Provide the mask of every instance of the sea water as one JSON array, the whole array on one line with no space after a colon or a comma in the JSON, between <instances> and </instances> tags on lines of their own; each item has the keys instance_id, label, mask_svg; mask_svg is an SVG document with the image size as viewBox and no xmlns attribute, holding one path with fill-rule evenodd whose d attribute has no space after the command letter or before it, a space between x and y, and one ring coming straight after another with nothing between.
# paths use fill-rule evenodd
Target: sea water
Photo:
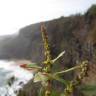
<instances>
[{"instance_id":1,"label":"sea water","mask_svg":"<svg viewBox=\"0 0 96 96\"><path fill-rule=\"evenodd\" d=\"M0 96L17 96L19 89L21 89L24 85L25 84L30 80L32 79L33 75L33 74L19 67L18 64L17 65L15 61L8 61L0 60ZM14 80L10 86L9 87L8 81L9 83L10 78L13 78L14 76Z\"/></svg>"}]
</instances>

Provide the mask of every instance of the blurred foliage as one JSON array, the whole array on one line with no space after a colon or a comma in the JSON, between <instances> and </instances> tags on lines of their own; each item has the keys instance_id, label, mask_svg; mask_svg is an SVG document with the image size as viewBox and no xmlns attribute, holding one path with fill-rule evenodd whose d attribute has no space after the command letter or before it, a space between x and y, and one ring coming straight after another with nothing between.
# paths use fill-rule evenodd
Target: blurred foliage
<instances>
[{"instance_id":1,"label":"blurred foliage","mask_svg":"<svg viewBox=\"0 0 96 96\"><path fill-rule=\"evenodd\" d=\"M92 85L88 84L90 85L82 85L81 88L82 93L83 91L84 96L95 96L96 94L96 84Z\"/></svg>"}]
</instances>

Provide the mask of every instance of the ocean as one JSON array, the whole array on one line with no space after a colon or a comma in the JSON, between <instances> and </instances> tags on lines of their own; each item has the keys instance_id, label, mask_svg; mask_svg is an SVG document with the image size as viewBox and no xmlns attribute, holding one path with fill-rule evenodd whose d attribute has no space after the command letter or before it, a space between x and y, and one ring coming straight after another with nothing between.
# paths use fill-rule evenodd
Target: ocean
<instances>
[{"instance_id":1,"label":"ocean","mask_svg":"<svg viewBox=\"0 0 96 96\"><path fill-rule=\"evenodd\" d=\"M19 67L18 63L17 65L15 61L10 61L0 60L0 96L17 96L19 89L21 89L24 85L25 84L30 80L33 78L33 74L32 73L25 70Z\"/></svg>"}]
</instances>

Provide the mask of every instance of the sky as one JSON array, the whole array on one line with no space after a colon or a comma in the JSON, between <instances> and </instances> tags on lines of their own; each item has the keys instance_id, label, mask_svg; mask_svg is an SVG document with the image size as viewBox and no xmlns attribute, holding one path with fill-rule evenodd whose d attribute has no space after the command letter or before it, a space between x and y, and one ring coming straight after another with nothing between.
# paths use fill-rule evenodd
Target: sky
<instances>
[{"instance_id":1,"label":"sky","mask_svg":"<svg viewBox=\"0 0 96 96\"><path fill-rule=\"evenodd\" d=\"M78 13L82 13L83 14L92 4L96 4L96 0L0 0L0 36L4 35L13 34L19 31L19 29L25 26L42 21L50 20L63 16L67 16Z\"/></svg>"}]
</instances>

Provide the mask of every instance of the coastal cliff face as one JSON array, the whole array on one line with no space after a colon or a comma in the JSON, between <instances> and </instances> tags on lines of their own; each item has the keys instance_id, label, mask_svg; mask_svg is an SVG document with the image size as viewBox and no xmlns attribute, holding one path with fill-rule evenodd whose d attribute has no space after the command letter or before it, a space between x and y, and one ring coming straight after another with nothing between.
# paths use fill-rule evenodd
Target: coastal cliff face
<instances>
[{"instance_id":1,"label":"coastal cliff face","mask_svg":"<svg viewBox=\"0 0 96 96\"><path fill-rule=\"evenodd\" d=\"M56 68L64 68L64 66L69 67L67 68L74 66L75 63L76 65L76 62L87 59L88 60L92 63L96 64L96 5L94 5L83 15L81 15L79 14L67 17L60 17L60 18L45 22L46 27L49 38L49 40L51 48L51 53L54 59L58 54L64 50L66 51L66 53L59 61L61 65L57 65ZM0 58L3 59L27 59L32 61L33 62L41 62L44 58L43 46L42 39L40 31L40 27L41 23L36 23L38 24L33 24L20 29L19 34L15 36L7 36L2 39L0 39ZM26 85L25 89L29 88L28 87L28 85ZM31 95L21 95L24 96L33 96ZM67 78L70 78L72 76L67 76ZM25 94L31 94L30 92L28 93L28 92ZM30 86L30 91L32 90Z\"/></svg>"},{"instance_id":2,"label":"coastal cliff face","mask_svg":"<svg viewBox=\"0 0 96 96\"><path fill-rule=\"evenodd\" d=\"M76 59L88 58L89 59L93 58L93 57L89 55L94 55L93 52L96 46L96 5L94 5L83 15L78 14L76 15L67 17L63 17L53 20L45 22L45 24L47 28L48 33L51 46L52 51L52 55L55 56L63 50L69 51L65 54L68 55L71 60L71 55L77 54L78 56L75 55ZM29 59L33 61L42 61L43 57L44 59L43 52L43 45L40 30L40 23L36 23L38 24L33 24L20 29L19 34L15 36L7 36L3 38L3 36L0 40L0 58L3 59L13 59L15 58L20 59Z\"/></svg>"}]
</instances>

